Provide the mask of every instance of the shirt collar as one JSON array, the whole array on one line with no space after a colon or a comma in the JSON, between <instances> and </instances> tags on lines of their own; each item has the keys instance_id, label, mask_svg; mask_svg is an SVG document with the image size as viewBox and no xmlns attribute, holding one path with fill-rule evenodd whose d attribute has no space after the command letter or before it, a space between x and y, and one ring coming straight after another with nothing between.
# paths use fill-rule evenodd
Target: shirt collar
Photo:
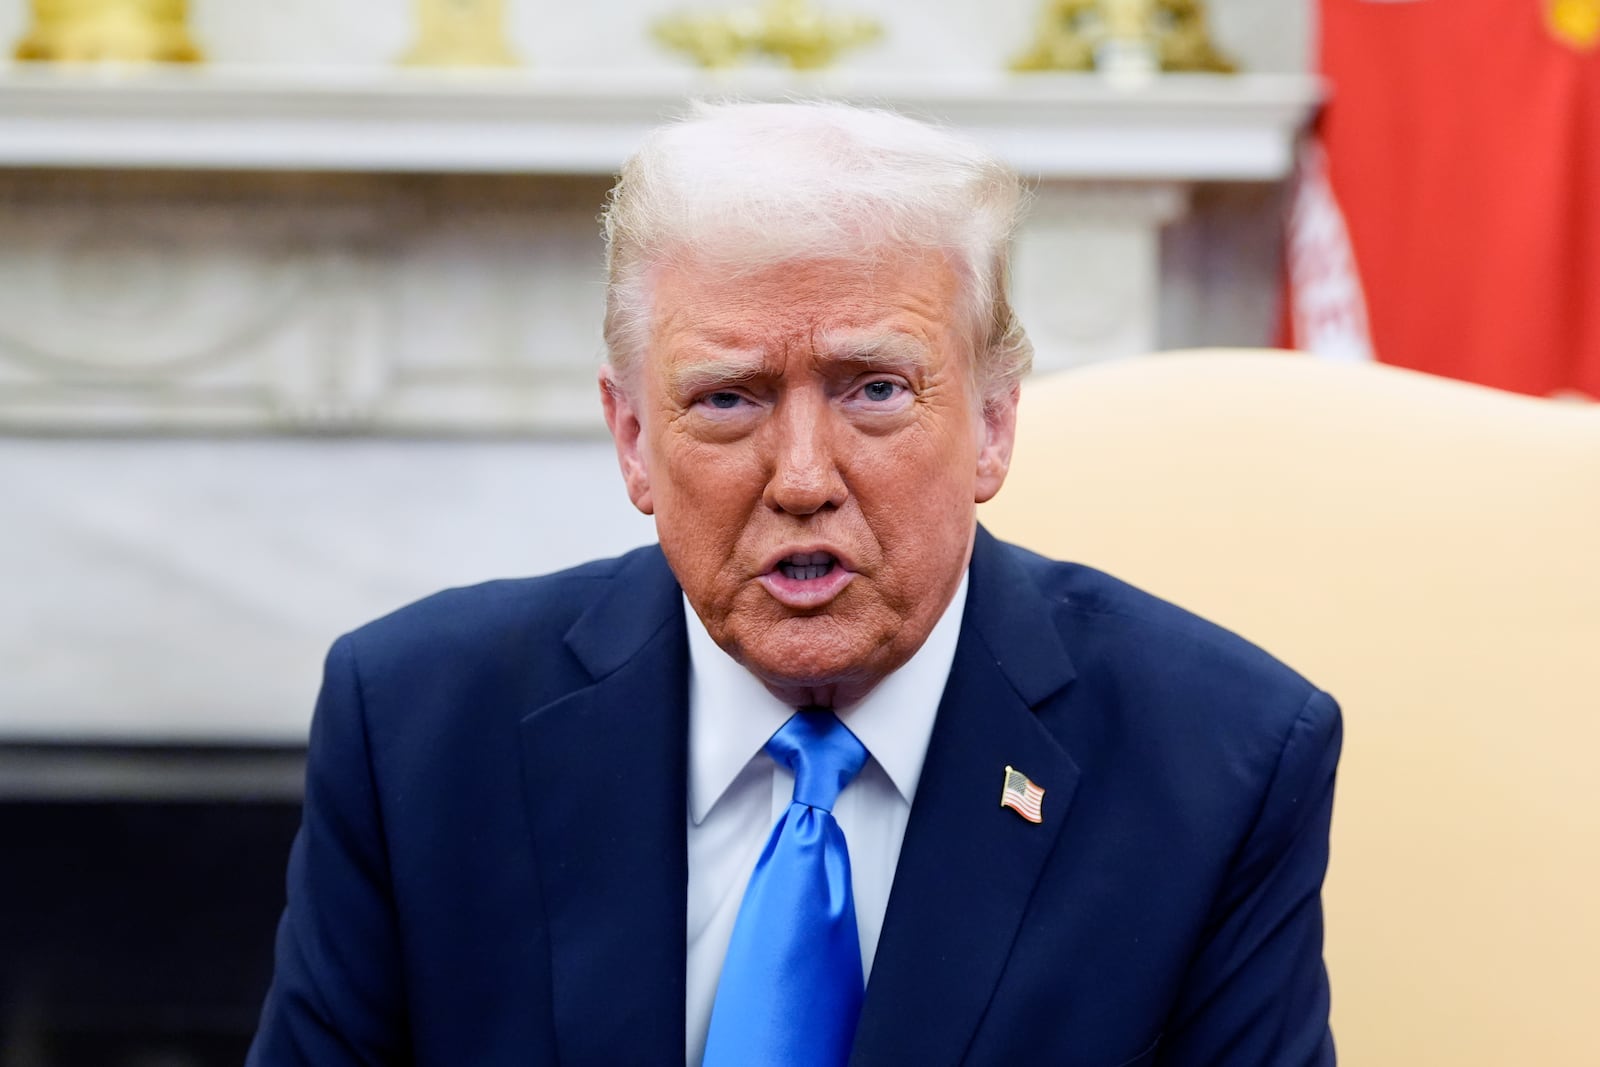
<instances>
[{"instance_id":1,"label":"shirt collar","mask_svg":"<svg viewBox=\"0 0 1600 1067\"><path fill-rule=\"evenodd\" d=\"M699 825L748 763L796 710L774 697L763 684L718 647L684 597L690 659L690 762L689 807L693 824ZM926 640L909 661L878 684L865 698L838 714L883 769L908 805L916 794L938 707L952 666L966 599L968 580L965 572L956 593Z\"/></svg>"}]
</instances>

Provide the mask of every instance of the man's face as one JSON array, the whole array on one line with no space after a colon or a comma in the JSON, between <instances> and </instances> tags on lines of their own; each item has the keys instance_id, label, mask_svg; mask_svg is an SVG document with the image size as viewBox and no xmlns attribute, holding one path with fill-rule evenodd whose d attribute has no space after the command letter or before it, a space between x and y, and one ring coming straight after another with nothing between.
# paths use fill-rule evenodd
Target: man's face
<instances>
[{"instance_id":1,"label":"man's face","mask_svg":"<svg viewBox=\"0 0 1600 1067\"><path fill-rule=\"evenodd\" d=\"M654 515L662 548L689 601L720 646L790 703L846 704L912 657L948 605L970 556L977 504L994 495L1005 477L1014 431L1015 395L984 409L972 378L970 331L957 321L958 277L938 253L908 252L867 261L803 260L741 274L706 268L663 268L656 274L650 350L626 383L602 371L602 394L630 497L642 512Z\"/></svg>"}]
</instances>

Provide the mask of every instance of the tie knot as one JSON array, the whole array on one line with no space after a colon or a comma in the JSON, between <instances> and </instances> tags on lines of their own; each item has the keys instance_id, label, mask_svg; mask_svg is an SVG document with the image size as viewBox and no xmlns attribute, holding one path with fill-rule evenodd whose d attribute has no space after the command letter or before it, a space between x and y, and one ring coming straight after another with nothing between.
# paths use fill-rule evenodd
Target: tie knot
<instances>
[{"instance_id":1,"label":"tie knot","mask_svg":"<svg viewBox=\"0 0 1600 1067\"><path fill-rule=\"evenodd\" d=\"M841 791L861 770L867 755L865 747L831 711L819 709L796 712L766 743L765 750L777 761L788 767L795 775L794 802L827 811L831 810Z\"/></svg>"}]
</instances>

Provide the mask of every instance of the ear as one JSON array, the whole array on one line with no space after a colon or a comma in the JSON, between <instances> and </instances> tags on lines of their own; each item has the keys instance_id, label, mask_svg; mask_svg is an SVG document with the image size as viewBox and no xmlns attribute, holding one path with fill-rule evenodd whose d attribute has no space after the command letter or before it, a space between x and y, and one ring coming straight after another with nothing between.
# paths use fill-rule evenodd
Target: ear
<instances>
[{"instance_id":1,"label":"ear","mask_svg":"<svg viewBox=\"0 0 1600 1067\"><path fill-rule=\"evenodd\" d=\"M654 508L650 489L648 467L642 447L642 424L639 412L617 373L609 364L600 367L599 384L605 420L614 442L622 475L631 501L637 509L647 516L653 514Z\"/></svg>"},{"instance_id":2,"label":"ear","mask_svg":"<svg viewBox=\"0 0 1600 1067\"><path fill-rule=\"evenodd\" d=\"M1019 387L1013 386L1008 393L989 398L984 403L982 414L982 438L977 458L975 502L981 504L993 498L1001 488L1008 472L1015 438L1017 410L1020 392Z\"/></svg>"}]
</instances>

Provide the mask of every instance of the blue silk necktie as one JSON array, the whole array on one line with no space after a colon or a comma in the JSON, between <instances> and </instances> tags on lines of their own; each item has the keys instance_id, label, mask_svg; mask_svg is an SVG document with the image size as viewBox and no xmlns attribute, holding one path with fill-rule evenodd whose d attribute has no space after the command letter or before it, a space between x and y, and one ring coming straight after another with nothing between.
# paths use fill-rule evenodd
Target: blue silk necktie
<instances>
[{"instance_id":1,"label":"blue silk necktie","mask_svg":"<svg viewBox=\"0 0 1600 1067\"><path fill-rule=\"evenodd\" d=\"M772 831L751 875L734 927L714 1001L703 1067L843 1067L848 1059L865 989L846 840L831 810L840 792L858 774L867 756L863 745L830 711L810 710L794 714L766 744L766 752L795 773L793 800Z\"/></svg>"}]
</instances>

